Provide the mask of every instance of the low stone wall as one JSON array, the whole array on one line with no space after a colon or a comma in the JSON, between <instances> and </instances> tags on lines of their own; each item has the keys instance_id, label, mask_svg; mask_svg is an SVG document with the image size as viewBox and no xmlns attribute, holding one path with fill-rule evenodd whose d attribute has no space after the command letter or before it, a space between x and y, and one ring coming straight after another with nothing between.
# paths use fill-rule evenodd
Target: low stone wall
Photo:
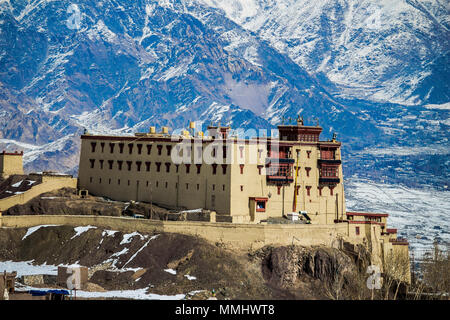
<instances>
[{"instance_id":1,"label":"low stone wall","mask_svg":"<svg viewBox=\"0 0 450 320\"><path fill-rule=\"evenodd\" d=\"M293 244L309 246L316 245L336 246L336 242L339 237L346 239L348 234L348 224L322 225L275 225L220 223L184 221L162 221L119 217L97 216L39 215L31 216L6 216L0 217L0 226L7 227L28 227L48 224L82 226L90 225L125 232L162 232L177 233L198 236L214 243L218 242L227 244L237 248L246 249L250 248L256 249L268 244L281 245L288 245Z\"/></svg>"},{"instance_id":2,"label":"low stone wall","mask_svg":"<svg viewBox=\"0 0 450 320\"><path fill-rule=\"evenodd\" d=\"M4 211L15 205L20 204L24 204L33 198L43 193L44 193L60 189L65 187L72 188L77 188L77 179L71 177L61 176L49 177L43 176L42 183L34 186L30 189L21 194L13 195L6 198L0 199L0 211Z\"/></svg>"}]
</instances>

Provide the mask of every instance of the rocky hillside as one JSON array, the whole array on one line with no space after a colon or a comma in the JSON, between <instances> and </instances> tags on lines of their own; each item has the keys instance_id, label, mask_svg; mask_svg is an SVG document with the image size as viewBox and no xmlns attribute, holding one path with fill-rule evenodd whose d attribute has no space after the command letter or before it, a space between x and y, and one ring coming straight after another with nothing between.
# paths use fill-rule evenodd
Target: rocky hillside
<instances>
[{"instance_id":1,"label":"rocky hillside","mask_svg":"<svg viewBox=\"0 0 450 320\"><path fill-rule=\"evenodd\" d=\"M94 288L105 290L145 290L154 294L167 295L185 294L189 292L196 292L193 298L204 299L211 295L213 288L219 299L283 299L287 298L314 299L349 298L358 288L355 275L368 261L362 249L350 247L344 250L325 248L305 248L296 246L275 248L267 247L255 252L238 252L218 244L214 245L199 238L184 235L163 233L159 234L123 233L118 231L89 227L53 226L43 226L30 228L0 228L0 262L8 267L8 261L32 261L34 265L56 266L60 264L77 264L89 267L89 282L95 284Z\"/></svg>"}]
</instances>

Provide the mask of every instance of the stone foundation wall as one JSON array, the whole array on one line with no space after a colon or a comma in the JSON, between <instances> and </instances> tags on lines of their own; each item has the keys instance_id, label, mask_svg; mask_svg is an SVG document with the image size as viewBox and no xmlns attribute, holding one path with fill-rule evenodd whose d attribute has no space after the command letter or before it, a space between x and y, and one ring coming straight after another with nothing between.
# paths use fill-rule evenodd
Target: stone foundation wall
<instances>
[{"instance_id":1,"label":"stone foundation wall","mask_svg":"<svg viewBox=\"0 0 450 320\"><path fill-rule=\"evenodd\" d=\"M213 243L219 242L227 244L237 248L246 249L250 248L256 249L269 244L278 245L289 245L294 244L307 246L318 245L335 246L338 238L347 239L348 233L348 225L344 223L331 225L281 225L270 224L266 225L256 224L247 224L181 221L162 221L119 217L97 216L38 215L31 216L6 216L0 217L0 226L7 227L28 227L48 224L82 226L90 225L126 232L164 232L184 234L201 237Z\"/></svg>"},{"instance_id":2,"label":"stone foundation wall","mask_svg":"<svg viewBox=\"0 0 450 320\"><path fill-rule=\"evenodd\" d=\"M20 204L24 204L33 198L43 193L44 193L60 189L65 187L72 188L77 188L77 179L69 177L62 176L58 177L49 177L43 176L42 183L35 186L21 194L14 195L6 198L0 199L0 211L4 211L15 205Z\"/></svg>"}]
</instances>

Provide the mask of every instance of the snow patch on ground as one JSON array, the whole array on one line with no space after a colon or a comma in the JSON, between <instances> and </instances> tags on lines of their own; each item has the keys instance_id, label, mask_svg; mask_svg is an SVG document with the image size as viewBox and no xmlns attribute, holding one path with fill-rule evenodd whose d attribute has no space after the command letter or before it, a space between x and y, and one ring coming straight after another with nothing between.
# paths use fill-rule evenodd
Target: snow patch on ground
<instances>
[{"instance_id":1,"label":"snow patch on ground","mask_svg":"<svg viewBox=\"0 0 450 320\"><path fill-rule=\"evenodd\" d=\"M12 261L0 261L0 268L1 272L5 271L8 272L12 272L17 271L17 277L20 277L24 275L38 275L42 274L51 275L57 275L57 266L53 265L45 265L47 264L39 265L34 265L31 263L35 260L28 261L18 261L20 262Z\"/></svg>"},{"instance_id":2,"label":"snow patch on ground","mask_svg":"<svg viewBox=\"0 0 450 320\"><path fill-rule=\"evenodd\" d=\"M36 226L28 228L27 232L22 239L23 240L25 239L30 235L39 229L43 227L59 226L57 225L39 225L37 226Z\"/></svg>"},{"instance_id":3,"label":"snow patch on ground","mask_svg":"<svg viewBox=\"0 0 450 320\"><path fill-rule=\"evenodd\" d=\"M188 275L184 275L187 279L193 281L191 280L195 280L198 279L194 276Z\"/></svg>"},{"instance_id":4,"label":"snow patch on ground","mask_svg":"<svg viewBox=\"0 0 450 320\"><path fill-rule=\"evenodd\" d=\"M11 185L12 187L17 188L22 184L23 180L20 181L16 183Z\"/></svg>"},{"instance_id":5,"label":"snow patch on ground","mask_svg":"<svg viewBox=\"0 0 450 320\"><path fill-rule=\"evenodd\" d=\"M138 236L143 240L145 239L145 236L137 232L135 232L128 234L124 234L123 237L122 242L121 240L120 245L126 244L131 242L133 237Z\"/></svg>"},{"instance_id":6,"label":"snow patch on ground","mask_svg":"<svg viewBox=\"0 0 450 320\"><path fill-rule=\"evenodd\" d=\"M177 273L175 270L171 269L164 269L164 271L169 273L173 275L176 275Z\"/></svg>"},{"instance_id":7,"label":"snow patch on ground","mask_svg":"<svg viewBox=\"0 0 450 320\"><path fill-rule=\"evenodd\" d=\"M90 229L95 229L98 227L87 225L89 226L75 227L74 229L76 233L71 239L73 239L78 236L79 236L83 233L89 230Z\"/></svg>"},{"instance_id":8,"label":"snow patch on ground","mask_svg":"<svg viewBox=\"0 0 450 320\"><path fill-rule=\"evenodd\" d=\"M144 289L130 290L120 290L101 292L91 292L80 290L76 290L76 296L82 298L89 298L93 299L98 298L120 298L138 300L181 300L185 299L186 295L185 294L169 295L162 295L150 293L145 293L149 288L142 288ZM37 288L29 286L23 286L19 288L21 291L26 290L54 290L54 288Z\"/></svg>"},{"instance_id":9,"label":"snow patch on ground","mask_svg":"<svg viewBox=\"0 0 450 320\"><path fill-rule=\"evenodd\" d=\"M123 266L124 267L136 257L139 253L140 252L149 244L149 242L157 238L160 235L154 235L137 251L136 252Z\"/></svg>"}]
</instances>

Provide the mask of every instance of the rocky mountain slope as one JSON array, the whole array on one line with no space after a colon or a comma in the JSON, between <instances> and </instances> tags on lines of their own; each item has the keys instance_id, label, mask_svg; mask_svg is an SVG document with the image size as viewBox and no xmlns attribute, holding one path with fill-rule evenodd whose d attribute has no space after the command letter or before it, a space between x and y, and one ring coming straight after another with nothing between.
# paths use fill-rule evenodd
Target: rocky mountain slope
<instances>
[{"instance_id":1,"label":"rocky mountain slope","mask_svg":"<svg viewBox=\"0 0 450 320\"><path fill-rule=\"evenodd\" d=\"M313 6L303 1L247 1L179 0L167 1L143 0L130 3L122 0L88 1L76 4L66 1L9 0L0 2L0 147L25 149L26 168L30 170L50 169L76 173L78 163L79 135L85 128L92 132L129 133L139 130L147 131L150 125L168 125L174 129L185 127L188 120L229 124L236 128L270 129L282 122L282 118L296 117L300 112L310 124L316 124L316 117L325 129L324 138L330 138L335 131L345 143L347 153L375 146L397 145L413 147L420 143L433 144L449 149L445 133L448 128L448 42L448 9L438 1L385 1L376 5L368 1L320 1ZM405 105L421 105L414 109Z\"/></svg>"},{"instance_id":2,"label":"rocky mountain slope","mask_svg":"<svg viewBox=\"0 0 450 320\"><path fill-rule=\"evenodd\" d=\"M360 289L355 281L354 276L365 267L368 261L362 248L350 248L343 250L328 248L279 247L275 248L267 247L255 252L239 252L217 245L211 244L199 238L184 235L164 233L158 234L124 233L112 230L105 230L94 227L48 226L40 226L29 228L0 228L0 266L8 271L20 267L26 270L18 270L20 275L29 273L34 274L40 270L48 274L55 274L57 265L77 264L89 267L89 282L105 290L136 290L135 299L139 292L143 292L167 296L183 296L190 292L200 293L197 298L208 298L214 290L218 299L315 299L348 298ZM333 288L338 281L340 297L334 296L337 292ZM82 291L77 294L82 297Z\"/></svg>"}]
</instances>

